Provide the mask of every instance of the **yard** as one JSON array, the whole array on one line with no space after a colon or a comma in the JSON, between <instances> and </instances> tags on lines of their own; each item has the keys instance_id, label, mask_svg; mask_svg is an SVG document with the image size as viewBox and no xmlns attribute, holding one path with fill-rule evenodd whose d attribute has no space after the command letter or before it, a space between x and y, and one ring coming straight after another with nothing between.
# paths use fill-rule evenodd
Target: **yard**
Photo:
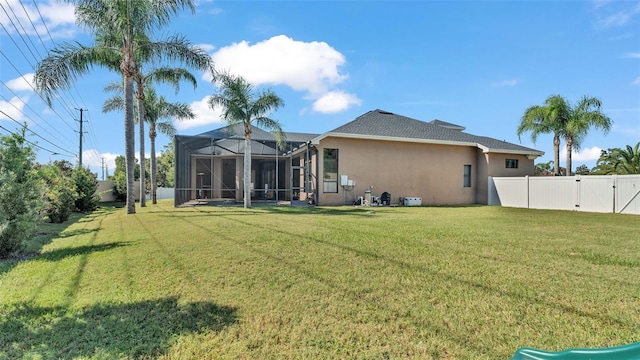
<instances>
[{"instance_id":1,"label":"yard","mask_svg":"<svg viewBox=\"0 0 640 360\"><path fill-rule=\"evenodd\" d=\"M467 207L328 208L258 207L248 210L231 207L172 208L172 202L162 201L128 216L122 208L106 207L76 220L44 244L40 256L0 263L0 359L81 358L102 359L129 358L196 359L241 358L344 358L509 359L517 348L524 346L556 350L574 347L606 347L640 341L640 220L639 216L549 211L477 206Z\"/></svg>"}]
</instances>

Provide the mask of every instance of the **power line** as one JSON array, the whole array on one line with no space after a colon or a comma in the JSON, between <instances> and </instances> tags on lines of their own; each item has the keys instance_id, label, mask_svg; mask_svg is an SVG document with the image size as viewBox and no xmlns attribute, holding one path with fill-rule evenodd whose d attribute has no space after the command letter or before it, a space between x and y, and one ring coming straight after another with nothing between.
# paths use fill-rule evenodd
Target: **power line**
<instances>
[{"instance_id":1,"label":"power line","mask_svg":"<svg viewBox=\"0 0 640 360\"><path fill-rule=\"evenodd\" d=\"M57 145L38 134L27 128L26 129L28 130L34 135L40 138L46 142L56 147L62 151L67 153L69 154L73 154L73 153ZM12 117L3 111L1 109L0 112L1 113L6 117L20 125L24 127L25 125L16 120Z\"/></svg>"},{"instance_id":2,"label":"power line","mask_svg":"<svg viewBox=\"0 0 640 360\"><path fill-rule=\"evenodd\" d=\"M33 146L40 149L48 152L52 154L53 155L58 155L70 157L75 157L75 155L66 155L50 150L30 141L23 137L23 140ZM1 125L0 124L0 128L4 130L13 135L18 135L19 137L19 134L13 132L6 128Z\"/></svg>"}]
</instances>

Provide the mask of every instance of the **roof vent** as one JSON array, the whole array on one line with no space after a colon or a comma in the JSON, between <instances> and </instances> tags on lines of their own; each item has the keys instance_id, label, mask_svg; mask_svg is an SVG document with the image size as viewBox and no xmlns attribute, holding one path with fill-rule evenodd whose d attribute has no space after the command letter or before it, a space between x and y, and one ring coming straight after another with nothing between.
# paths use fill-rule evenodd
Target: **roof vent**
<instances>
[{"instance_id":1,"label":"roof vent","mask_svg":"<svg viewBox=\"0 0 640 360\"><path fill-rule=\"evenodd\" d=\"M393 115L393 113L385 111L379 110L378 112L381 114Z\"/></svg>"}]
</instances>

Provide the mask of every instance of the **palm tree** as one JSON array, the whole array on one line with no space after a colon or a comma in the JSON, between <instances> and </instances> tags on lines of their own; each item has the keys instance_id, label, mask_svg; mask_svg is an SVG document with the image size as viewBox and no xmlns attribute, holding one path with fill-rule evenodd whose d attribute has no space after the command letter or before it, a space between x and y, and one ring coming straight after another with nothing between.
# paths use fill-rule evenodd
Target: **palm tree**
<instances>
[{"instance_id":1,"label":"palm tree","mask_svg":"<svg viewBox=\"0 0 640 360\"><path fill-rule=\"evenodd\" d=\"M605 134L611 129L612 123L611 119L601 112L601 101L597 98L584 96L575 107L569 107L569 115L564 125L564 132L567 154L566 165L567 175L571 175L572 165L572 153L574 149L579 150L582 141L587 135L590 128L593 127L603 130Z\"/></svg>"},{"instance_id":2,"label":"palm tree","mask_svg":"<svg viewBox=\"0 0 640 360\"><path fill-rule=\"evenodd\" d=\"M148 62L154 60L154 52L156 53L155 57L165 54L171 54L171 57L179 59L187 63L192 67L198 68L202 70L213 72L213 64L211 59L208 54L200 48L193 45L183 37L177 36L173 36L162 42L151 42L147 39L143 37L139 38L136 56L138 60L138 71L135 77L138 118L140 141L139 145L141 173L140 172L141 194L145 193L145 153L144 149L145 137L144 125L145 121L140 121L141 118L145 118L145 91L144 89L147 84L153 81L167 83L174 86L177 94L179 88L179 80L186 80L190 81L195 89L197 86L197 82L194 76L185 69L164 67L152 70L147 76L143 74L142 67ZM142 207L146 206L144 196L141 195L140 205Z\"/></svg>"},{"instance_id":3,"label":"palm tree","mask_svg":"<svg viewBox=\"0 0 640 360\"><path fill-rule=\"evenodd\" d=\"M255 93L253 86L240 76L224 73L215 75L214 81L218 83L220 92L210 97L208 101L209 105L213 110L217 105L223 108L222 118L230 126L242 125L244 129L244 139L245 143L244 154L243 180L244 194L244 208L251 208L251 177L251 141L252 125L271 131L274 135L279 147L284 148L285 137L279 122L268 117L267 113L284 105L284 101L269 89Z\"/></svg>"},{"instance_id":4,"label":"palm tree","mask_svg":"<svg viewBox=\"0 0 640 360\"><path fill-rule=\"evenodd\" d=\"M140 164L141 170L140 174L141 194L145 193L146 183L143 158L145 157L144 148L144 127L140 122L141 117L146 118L145 122L149 122L149 118L145 115L146 101L145 102L146 92L140 95L140 89L153 82L160 83L164 83L173 86L177 95L180 88L180 81L186 81L193 85L194 89L197 87L197 81L194 75L187 70L180 68L162 67L152 70L146 77L139 68L136 78L137 115L136 120L139 124L141 137L140 135ZM103 112L107 112L111 111L124 109L124 102L121 96L116 95L111 98L106 100L103 106ZM123 89L121 84L113 83L108 85L103 89L106 91L113 91L117 93L122 93ZM155 195L156 183L154 174L152 174L150 182L152 191L153 204L156 204ZM152 142L151 159L152 162L150 171L153 172L155 167L155 144ZM188 57L190 52L194 52L197 57L199 52L186 49L184 57ZM152 130L150 128L150 139L155 142L155 137L151 137ZM141 197L141 207L146 206L143 202ZM175 129L169 135L175 134ZM154 129L152 133L157 133Z\"/></svg>"},{"instance_id":5,"label":"palm tree","mask_svg":"<svg viewBox=\"0 0 640 360\"><path fill-rule=\"evenodd\" d=\"M145 0L65 0L76 5L75 11L77 22L94 33L97 39L110 39L105 42L97 43L93 46L85 46L78 43L60 45L39 63L34 78L36 89L43 95L51 107L53 93L61 89L68 89L78 76L86 74L95 64L114 70L114 63L119 63L119 71L123 77L124 88L125 130L125 147L127 187L127 214L135 214L134 189L134 169L135 165L133 115L133 85L138 69L136 59L137 39L146 39L151 31L168 23L172 16L182 9L187 8L194 12L195 8L192 0L165 0L161 1ZM162 54L169 59L176 59L173 52L163 53L159 50L150 52L155 58Z\"/></svg>"},{"instance_id":6,"label":"palm tree","mask_svg":"<svg viewBox=\"0 0 640 360\"><path fill-rule=\"evenodd\" d=\"M602 129L606 134L611 128L611 120L600 111L601 103L598 98L584 96L575 106L571 106L564 98L558 95L552 95L545 100L545 106L532 106L525 111L518 129L519 136L526 131L531 131L531 137L534 142L538 135L542 133L554 133L554 173L559 175L559 155L560 137L564 137L567 149L566 166L566 175L571 175L572 165L572 150L579 149L582 141L586 136L591 127Z\"/></svg>"},{"instance_id":7,"label":"palm tree","mask_svg":"<svg viewBox=\"0 0 640 360\"><path fill-rule=\"evenodd\" d=\"M640 142L633 147L627 144L625 149L616 149L616 155L618 156L618 160L615 165L616 173L619 174L640 174Z\"/></svg>"},{"instance_id":8,"label":"palm tree","mask_svg":"<svg viewBox=\"0 0 640 360\"><path fill-rule=\"evenodd\" d=\"M180 102L168 102L164 96L158 97L153 89L147 89L145 96L145 119L149 126L149 134L151 149L151 181L152 203L156 205L157 201L156 195L157 183L156 174L157 170L155 146L155 141L158 131L170 137L175 135L176 130L171 119L181 120L192 119L196 117L188 104Z\"/></svg>"},{"instance_id":9,"label":"palm tree","mask_svg":"<svg viewBox=\"0 0 640 360\"><path fill-rule=\"evenodd\" d=\"M553 163L555 175L559 175L559 157L560 137L562 133L561 119L566 116L566 103L562 97L558 95L551 95L545 101L545 105L535 105L528 108L522 117L517 132L519 138L524 132L531 131L531 138L535 145L537 137L541 134L553 133L554 158Z\"/></svg>"}]
</instances>

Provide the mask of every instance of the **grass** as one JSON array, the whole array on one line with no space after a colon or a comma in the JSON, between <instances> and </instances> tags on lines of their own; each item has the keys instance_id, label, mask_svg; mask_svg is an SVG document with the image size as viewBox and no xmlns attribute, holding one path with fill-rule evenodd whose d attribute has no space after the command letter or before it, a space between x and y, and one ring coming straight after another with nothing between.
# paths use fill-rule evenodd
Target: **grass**
<instances>
[{"instance_id":1,"label":"grass","mask_svg":"<svg viewBox=\"0 0 640 360\"><path fill-rule=\"evenodd\" d=\"M640 245L638 216L483 207L361 208L346 207L330 208L258 207L253 209L201 207L175 209L169 201L139 209L137 215L125 215L124 209L109 207L77 219L44 244L40 256L0 263L0 359L119 358L202 359L349 358L508 359L521 346L558 350L573 347L606 347L640 341Z\"/></svg>"}]
</instances>

